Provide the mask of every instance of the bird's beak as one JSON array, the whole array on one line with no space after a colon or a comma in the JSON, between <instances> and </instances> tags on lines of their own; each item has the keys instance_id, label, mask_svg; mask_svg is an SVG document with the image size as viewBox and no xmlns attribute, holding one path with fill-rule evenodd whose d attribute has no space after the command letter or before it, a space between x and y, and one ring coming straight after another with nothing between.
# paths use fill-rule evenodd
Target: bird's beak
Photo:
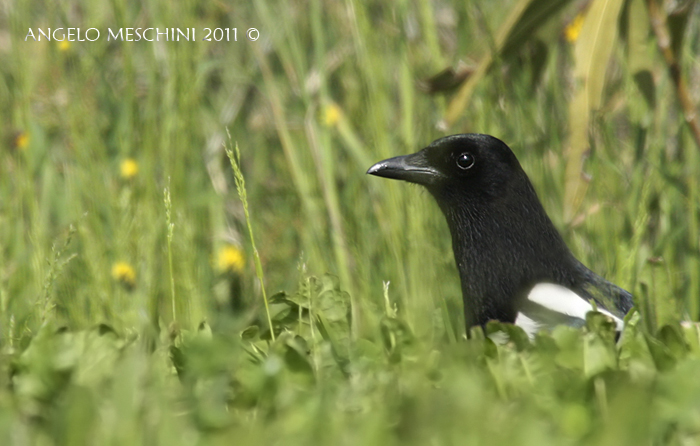
<instances>
[{"instance_id":1,"label":"bird's beak","mask_svg":"<svg viewBox=\"0 0 700 446\"><path fill-rule=\"evenodd\" d=\"M440 172L430 166L425 158L423 150L413 154L386 159L375 164L368 169L367 174L393 179L397 179L419 184L424 185L428 185L433 183L443 175Z\"/></svg>"}]
</instances>

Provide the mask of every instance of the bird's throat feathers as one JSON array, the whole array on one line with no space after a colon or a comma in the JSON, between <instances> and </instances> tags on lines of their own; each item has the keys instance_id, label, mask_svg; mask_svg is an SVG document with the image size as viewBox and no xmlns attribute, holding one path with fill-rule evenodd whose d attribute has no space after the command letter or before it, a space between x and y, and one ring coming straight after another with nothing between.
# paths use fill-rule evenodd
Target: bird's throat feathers
<instances>
[{"instance_id":1,"label":"bird's throat feathers","mask_svg":"<svg viewBox=\"0 0 700 446\"><path fill-rule=\"evenodd\" d=\"M460 274L463 293L465 297L465 314L468 325L481 325L491 319L513 322L518 313L512 296L520 294L530 286L533 279L559 283L567 281L566 272L568 265L561 265L561 258L574 260L571 253L541 205L528 178L518 184L503 184L504 189L501 194L471 195L468 189L443 190L438 193L432 191L449 225L455 257Z\"/></svg>"}]
</instances>

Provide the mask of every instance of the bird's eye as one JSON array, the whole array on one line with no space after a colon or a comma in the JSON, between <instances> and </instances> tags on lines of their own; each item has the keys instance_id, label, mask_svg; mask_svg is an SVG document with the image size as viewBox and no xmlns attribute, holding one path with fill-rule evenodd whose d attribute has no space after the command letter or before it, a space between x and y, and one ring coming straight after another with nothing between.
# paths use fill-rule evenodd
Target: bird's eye
<instances>
[{"instance_id":1,"label":"bird's eye","mask_svg":"<svg viewBox=\"0 0 700 446\"><path fill-rule=\"evenodd\" d=\"M475 158L471 153L465 152L458 156L456 162L458 167L463 170L467 170L471 168L475 163Z\"/></svg>"}]
</instances>

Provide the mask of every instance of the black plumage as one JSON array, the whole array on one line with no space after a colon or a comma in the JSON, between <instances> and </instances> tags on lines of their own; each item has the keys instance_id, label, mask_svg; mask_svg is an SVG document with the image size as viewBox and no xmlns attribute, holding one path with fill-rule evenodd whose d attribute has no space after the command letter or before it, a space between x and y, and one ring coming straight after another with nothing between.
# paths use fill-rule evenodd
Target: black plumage
<instances>
[{"instance_id":1,"label":"black plumage","mask_svg":"<svg viewBox=\"0 0 700 446\"><path fill-rule=\"evenodd\" d=\"M514 323L519 318L535 321L537 328L564 323L575 325L582 324L591 302L600 310L614 318L620 328L621 318L633 307L631 294L592 272L574 257L544 210L531 183L510 148L496 137L479 134L459 134L438 139L419 152L382 161L372 166L366 173L423 185L436 200L449 225L455 259L460 274L467 327L482 325L491 320Z\"/></svg>"}]
</instances>

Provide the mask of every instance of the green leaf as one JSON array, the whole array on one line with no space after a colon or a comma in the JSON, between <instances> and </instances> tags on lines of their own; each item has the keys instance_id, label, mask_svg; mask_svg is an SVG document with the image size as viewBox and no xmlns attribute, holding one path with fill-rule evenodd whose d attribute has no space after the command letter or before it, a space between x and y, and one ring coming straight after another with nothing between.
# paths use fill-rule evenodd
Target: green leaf
<instances>
[{"instance_id":1,"label":"green leaf","mask_svg":"<svg viewBox=\"0 0 700 446\"><path fill-rule=\"evenodd\" d=\"M347 346L342 344L340 340L336 339L333 330L329 329L329 325L322 315L318 314L315 320L316 326L324 339L330 344L332 356L343 373L347 376L349 376L347 369L350 363L349 354Z\"/></svg>"},{"instance_id":2,"label":"green leaf","mask_svg":"<svg viewBox=\"0 0 700 446\"><path fill-rule=\"evenodd\" d=\"M563 367L578 370L584 370L582 333L581 331L564 325L556 326L552 332L552 336L558 348L558 351L555 359L557 364Z\"/></svg>"},{"instance_id":3,"label":"green leaf","mask_svg":"<svg viewBox=\"0 0 700 446\"><path fill-rule=\"evenodd\" d=\"M584 106L587 111L593 111L600 108L607 66L618 34L618 27L620 11L624 0L594 0L586 14L580 36L575 45L574 52L575 62L574 75L579 87L585 92L585 99Z\"/></svg>"},{"instance_id":4,"label":"green leaf","mask_svg":"<svg viewBox=\"0 0 700 446\"><path fill-rule=\"evenodd\" d=\"M383 317L380 323L380 331L382 335L382 339L390 360L393 362L400 362L404 348L412 344L414 340L413 334L407 324L399 318Z\"/></svg>"},{"instance_id":5,"label":"green leaf","mask_svg":"<svg viewBox=\"0 0 700 446\"><path fill-rule=\"evenodd\" d=\"M664 325L657 334L657 338L662 342L675 359L683 359L687 354L689 350L689 347L679 325Z\"/></svg>"},{"instance_id":6,"label":"green leaf","mask_svg":"<svg viewBox=\"0 0 700 446\"><path fill-rule=\"evenodd\" d=\"M627 32L628 60L629 68L633 74L633 78L643 97L646 105L645 114L654 109L656 102L656 94L654 82L652 78L654 46L650 44L650 37L651 28L649 15L644 0L629 0L627 7ZM633 108L630 113L640 113Z\"/></svg>"},{"instance_id":7,"label":"green leaf","mask_svg":"<svg viewBox=\"0 0 700 446\"><path fill-rule=\"evenodd\" d=\"M269 301L270 304L274 304L285 303L289 300L289 298L288 294L284 291L280 291L270 296Z\"/></svg>"},{"instance_id":8,"label":"green leaf","mask_svg":"<svg viewBox=\"0 0 700 446\"><path fill-rule=\"evenodd\" d=\"M529 40L537 29L541 27L557 12L570 1L568 0L519 0L515 5L511 6L511 12L500 27L496 35L494 51L498 53L498 57L507 58L519 54L521 49ZM476 69L470 75L450 103L444 119L444 126L448 128L454 124L460 116L467 105L476 86L490 69L494 61L494 53L489 53L483 57Z\"/></svg>"},{"instance_id":9,"label":"green leaf","mask_svg":"<svg viewBox=\"0 0 700 446\"><path fill-rule=\"evenodd\" d=\"M513 14L517 13L518 9L527 3L525 10L512 27L505 29L503 27L499 29L498 40L499 42L505 34L500 50L503 59L521 54L521 49L536 33L540 29L548 22L548 20L570 2L569 0L531 0L527 1L522 1L513 8ZM510 16L506 23L513 18Z\"/></svg>"},{"instance_id":10,"label":"green leaf","mask_svg":"<svg viewBox=\"0 0 700 446\"><path fill-rule=\"evenodd\" d=\"M181 380L185 378L187 362L186 358L181 349L172 344L169 348L169 352L171 361L177 372L178 376Z\"/></svg>"},{"instance_id":11,"label":"green leaf","mask_svg":"<svg viewBox=\"0 0 700 446\"><path fill-rule=\"evenodd\" d=\"M671 350L665 346L663 342L646 333L644 335L648 347L657 369L658 370L663 372L672 369L676 364L676 359Z\"/></svg>"},{"instance_id":12,"label":"green leaf","mask_svg":"<svg viewBox=\"0 0 700 446\"><path fill-rule=\"evenodd\" d=\"M305 340L299 336L290 336L285 339L286 350L284 354L284 359L285 363L289 369L295 372L305 373L313 377L313 368L310 361L309 354L309 350Z\"/></svg>"},{"instance_id":13,"label":"green leaf","mask_svg":"<svg viewBox=\"0 0 700 446\"><path fill-rule=\"evenodd\" d=\"M590 311L586 316L586 326L590 332L594 333L599 336L604 340L614 346L616 335L616 325L612 318L602 313L596 311L596 312Z\"/></svg>"},{"instance_id":14,"label":"green leaf","mask_svg":"<svg viewBox=\"0 0 700 446\"><path fill-rule=\"evenodd\" d=\"M617 357L614 342L612 346L608 339L596 333L588 333L584 338L584 374L589 377L596 375L604 371L617 369Z\"/></svg>"},{"instance_id":15,"label":"green leaf","mask_svg":"<svg viewBox=\"0 0 700 446\"><path fill-rule=\"evenodd\" d=\"M601 106L604 83L608 64L616 38L620 12L624 0L594 0L586 15L580 35L576 42L574 50L575 65L574 70L575 92L569 108L570 136L566 170L564 220L570 222L575 218L586 194L589 181L584 172L584 162L589 150L589 126L591 113L598 110Z\"/></svg>"},{"instance_id":16,"label":"green leaf","mask_svg":"<svg viewBox=\"0 0 700 446\"><path fill-rule=\"evenodd\" d=\"M634 310L625 317L625 326L619 342L619 353L618 358L620 369L628 370L632 378L649 382L656 377L656 371L657 369L644 336L640 328L642 324L640 313Z\"/></svg>"},{"instance_id":17,"label":"green leaf","mask_svg":"<svg viewBox=\"0 0 700 446\"><path fill-rule=\"evenodd\" d=\"M246 328L242 331L240 335L242 340L246 341L251 342L259 337L260 333L260 329L257 325L253 325Z\"/></svg>"}]
</instances>

